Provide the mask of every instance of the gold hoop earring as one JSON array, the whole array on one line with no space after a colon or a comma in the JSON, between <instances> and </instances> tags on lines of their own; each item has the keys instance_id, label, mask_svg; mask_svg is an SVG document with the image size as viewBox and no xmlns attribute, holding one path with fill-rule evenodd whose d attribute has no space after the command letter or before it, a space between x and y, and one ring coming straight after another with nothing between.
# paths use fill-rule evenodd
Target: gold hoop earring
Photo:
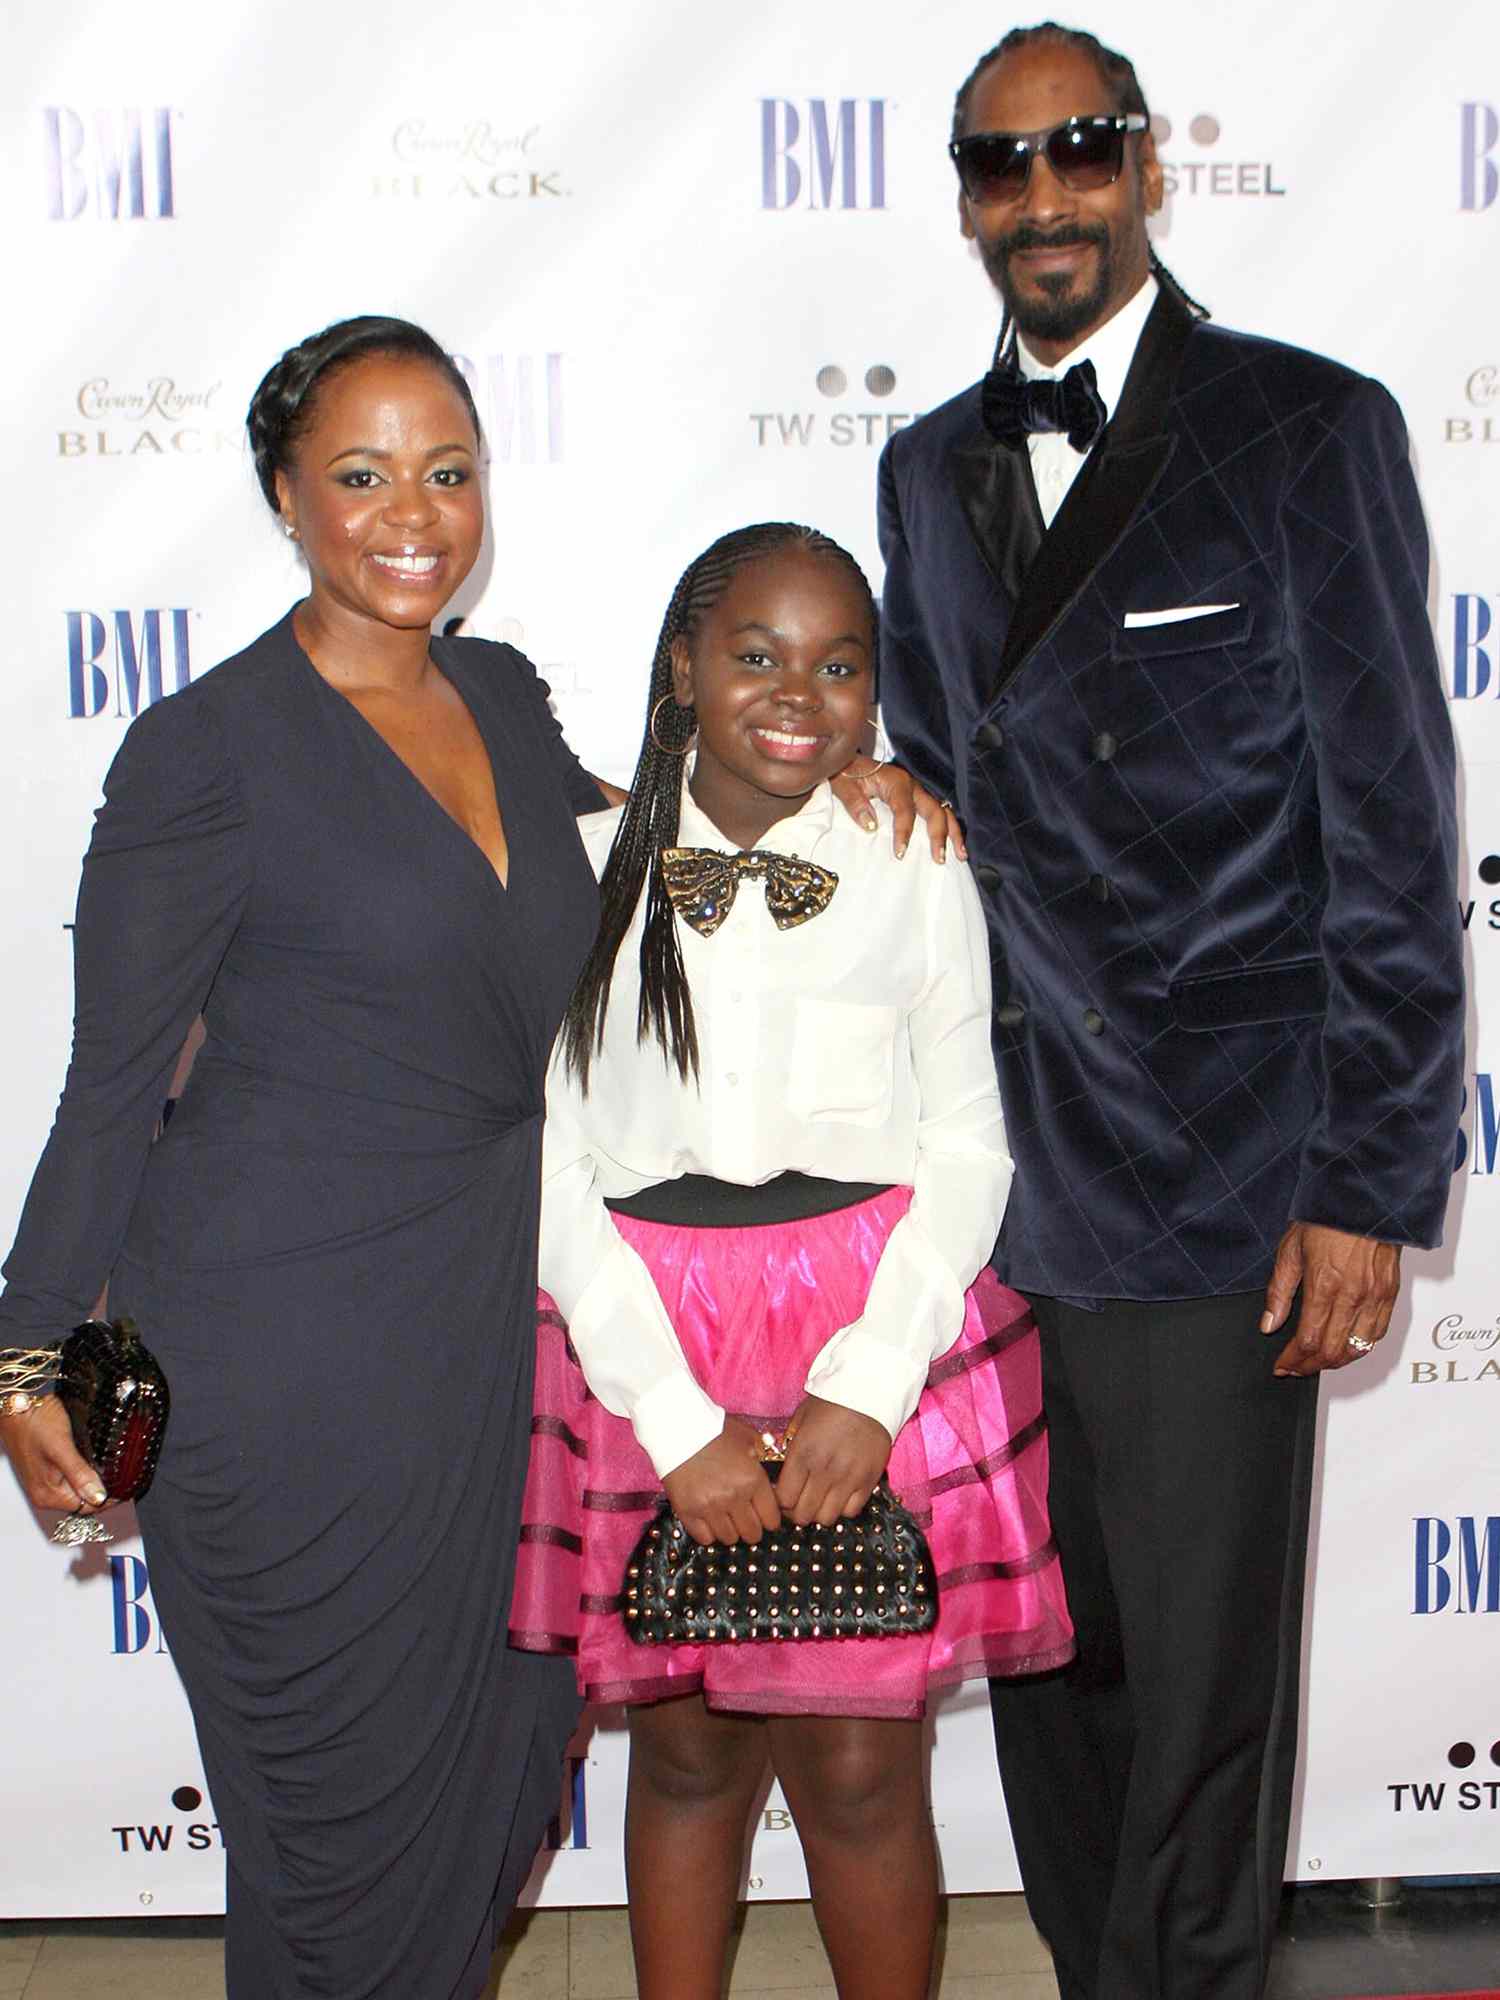
<instances>
[{"instance_id":1,"label":"gold hoop earring","mask_svg":"<svg viewBox=\"0 0 1500 2000\"><path fill-rule=\"evenodd\" d=\"M675 698L670 692L663 695L653 707L648 726L648 734L653 745L663 754L670 756L681 756L686 754L692 742L692 731L681 746L674 746L663 742L657 732L657 720L664 705L671 700L684 715L691 715L691 709L682 709L680 704L675 704Z\"/></svg>"}]
</instances>

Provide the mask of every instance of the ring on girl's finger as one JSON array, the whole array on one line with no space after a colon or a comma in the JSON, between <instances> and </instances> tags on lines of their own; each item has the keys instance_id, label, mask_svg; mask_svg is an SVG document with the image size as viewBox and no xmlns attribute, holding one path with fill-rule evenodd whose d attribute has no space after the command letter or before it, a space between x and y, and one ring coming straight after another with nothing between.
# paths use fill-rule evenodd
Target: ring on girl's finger
<instances>
[{"instance_id":1,"label":"ring on girl's finger","mask_svg":"<svg viewBox=\"0 0 1500 2000\"><path fill-rule=\"evenodd\" d=\"M1346 1345L1353 1354L1360 1357L1367 1355L1373 1350L1375 1342L1357 1334L1351 1334L1347 1336Z\"/></svg>"}]
</instances>

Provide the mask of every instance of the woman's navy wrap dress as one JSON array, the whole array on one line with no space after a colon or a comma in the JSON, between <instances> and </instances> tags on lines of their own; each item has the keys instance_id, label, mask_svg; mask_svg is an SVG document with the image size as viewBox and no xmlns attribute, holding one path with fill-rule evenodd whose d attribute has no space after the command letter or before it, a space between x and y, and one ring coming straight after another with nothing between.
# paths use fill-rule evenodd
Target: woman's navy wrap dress
<instances>
[{"instance_id":1,"label":"woman's navy wrap dress","mask_svg":"<svg viewBox=\"0 0 1500 2000\"><path fill-rule=\"evenodd\" d=\"M509 847L509 886L357 710L322 679L298 646L289 617L241 654L140 716L116 756L83 874L76 931L77 1025L67 1085L6 1272L0 1345L55 1338L85 1316L108 1278L111 1311L133 1314L168 1373L174 1405L157 1482L140 1509L152 1592L192 1707L229 1863L228 1973L232 2000L467 2000L483 1987L496 1914L508 1908L558 1796L560 1759L577 1710L568 1663L507 1652L504 1640L530 1423L543 1076L554 1033L596 925L596 889L573 820L601 800L563 742L533 669L510 648L436 639L432 655L467 703L490 754ZM208 1037L165 1135L152 1142L178 1049L200 1010Z\"/></svg>"}]
</instances>

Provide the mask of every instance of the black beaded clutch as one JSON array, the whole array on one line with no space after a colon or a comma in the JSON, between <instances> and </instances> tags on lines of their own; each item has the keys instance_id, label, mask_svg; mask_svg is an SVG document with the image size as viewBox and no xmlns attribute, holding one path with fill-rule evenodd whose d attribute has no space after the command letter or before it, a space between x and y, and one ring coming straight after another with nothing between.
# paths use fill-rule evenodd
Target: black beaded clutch
<instances>
[{"instance_id":1,"label":"black beaded clutch","mask_svg":"<svg viewBox=\"0 0 1500 2000\"><path fill-rule=\"evenodd\" d=\"M640 1538L627 1565L621 1602L629 1638L644 1645L902 1636L931 1629L938 1616L938 1591L930 1553L914 1518L882 1481L857 1517L826 1527L785 1522L755 1543L698 1545L664 1502ZM774 1483L781 1467L772 1461L764 1469Z\"/></svg>"},{"instance_id":2,"label":"black beaded clutch","mask_svg":"<svg viewBox=\"0 0 1500 2000\"><path fill-rule=\"evenodd\" d=\"M168 1386L162 1368L141 1341L136 1325L126 1317L113 1322L86 1320L61 1344L57 1394L69 1416L77 1449L96 1469L110 1501L134 1501L146 1493L155 1473L170 1405Z\"/></svg>"}]
</instances>

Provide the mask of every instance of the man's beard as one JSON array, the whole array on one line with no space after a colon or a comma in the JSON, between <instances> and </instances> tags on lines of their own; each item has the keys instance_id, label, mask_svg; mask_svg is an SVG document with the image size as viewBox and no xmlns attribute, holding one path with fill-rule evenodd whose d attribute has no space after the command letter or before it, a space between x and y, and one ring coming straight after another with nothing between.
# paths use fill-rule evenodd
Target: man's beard
<instances>
[{"instance_id":1,"label":"man's beard","mask_svg":"<svg viewBox=\"0 0 1500 2000\"><path fill-rule=\"evenodd\" d=\"M1075 341L1104 316L1114 286L1114 260L1109 230L1101 223L1092 226L1078 225L1049 233L1025 223L992 243L980 243L980 259L1021 335L1050 342ZM1034 281L1042 294L1019 297L1011 279L1010 258L1015 252L1087 243L1097 247L1095 282L1083 293L1070 294L1071 276L1066 273L1045 273Z\"/></svg>"}]
</instances>

